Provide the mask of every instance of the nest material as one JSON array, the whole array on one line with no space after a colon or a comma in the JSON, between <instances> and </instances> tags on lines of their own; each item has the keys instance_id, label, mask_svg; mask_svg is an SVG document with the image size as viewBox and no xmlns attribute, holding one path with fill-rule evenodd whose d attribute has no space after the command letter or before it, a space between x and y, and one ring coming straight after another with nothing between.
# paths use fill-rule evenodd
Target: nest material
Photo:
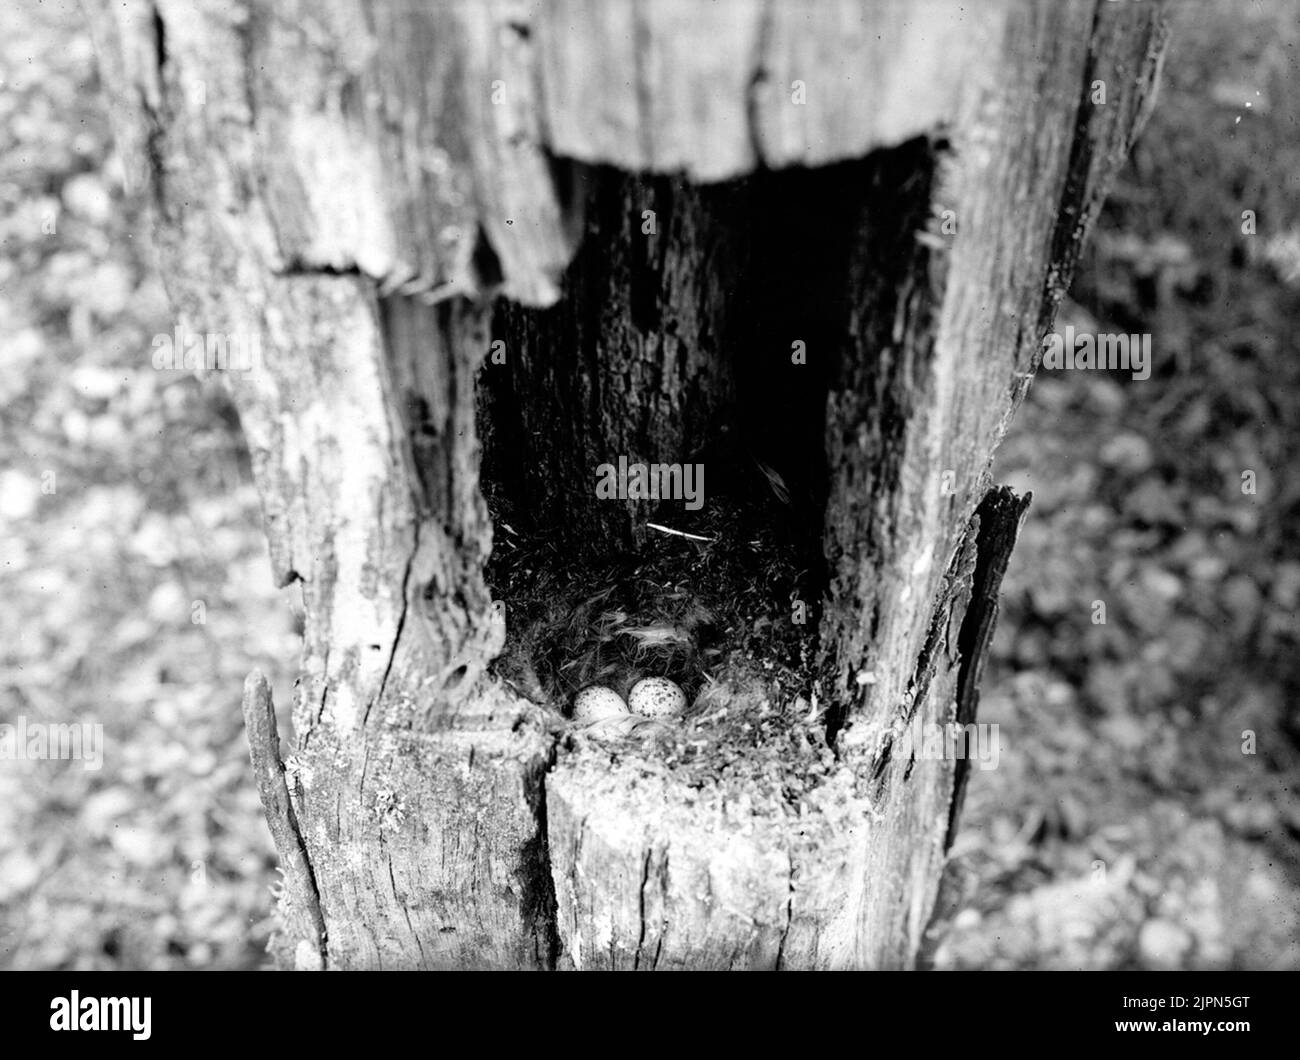
<instances>
[{"instance_id":1,"label":"nest material","mask_svg":"<svg viewBox=\"0 0 1300 1060\"><path fill-rule=\"evenodd\" d=\"M708 542L654 533L642 551L593 564L573 557L546 535L513 536L496 549L488 572L494 597L506 602L507 647L495 671L529 699L565 713L577 691L594 683L609 686L626 699L632 683L645 676L665 676L680 685L692 702L718 684L754 689L756 681L769 691L761 700L779 701L808 695L815 624L798 625L791 621L791 599L816 600L817 592L795 546L780 524L753 518L753 510L717 503L704 529Z\"/></svg>"},{"instance_id":2,"label":"nest material","mask_svg":"<svg viewBox=\"0 0 1300 1060\"><path fill-rule=\"evenodd\" d=\"M712 501L703 521L680 527L710 538L707 542L656 533L638 554L617 557L600 564L585 563L546 535L511 533L495 551L488 572L493 597L506 602L507 645L494 670L525 696L565 717L578 690L593 683L608 685L626 698L634 680L655 674L681 684L691 704L683 717L667 723L652 719L600 724L583 731L585 741L638 743L641 753L626 759L648 769L668 769L684 785L728 799L767 800L797 818L807 794L825 783L837 768L822 715L831 681L816 671L816 618L800 626L793 619L795 599L811 605L822 598L808 542L791 536L788 521L756 517L753 510L723 499Z\"/></svg>"}]
</instances>

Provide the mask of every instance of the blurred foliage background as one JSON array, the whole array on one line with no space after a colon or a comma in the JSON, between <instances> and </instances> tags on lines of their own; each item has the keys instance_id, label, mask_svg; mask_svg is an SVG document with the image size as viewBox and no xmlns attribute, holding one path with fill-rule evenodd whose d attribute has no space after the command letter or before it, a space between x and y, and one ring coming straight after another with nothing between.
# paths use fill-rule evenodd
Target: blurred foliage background
<instances>
[{"instance_id":1,"label":"blurred foliage background","mask_svg":"<svg viewBox=\"0 0 1300 1060\"><path fill-rule=\"evenodd\" d=\"M1293 540L1300 508L1300 366L1293 337L1300 322L1300 29L1292 0L1178 3L1160 103L1108 207L1058 325L1154 335L1154 372L1145 382L1117 372L1041 372L999 454L995 477L1035 496L1009 575L980 717L1001 730L1000 768L974 772L955 853L952 930L933 958L937 968L1300 967L1300 625L1300 549ZM246 968L264 966L276 863L248 770L238 698L245 673L264 668L286 713L297 655L297 589L275 591L238 421L217 384L150 368L151 337L174 327L148 245L145 203L116 160L92 43L72 0L10 0L0 15L0 722L100 722L107 742L102 770L66 762L0 762L0 968ZM1257 211L1258 234L1240 233L1244 209ZM1256 733L1258 754L1242 754L1242 731ZM1256 472L1257 493L1241 493L1244 470ZM1093 624L1094 601L1106 603L1106 624Z\"/></svg>"}]
</instances>

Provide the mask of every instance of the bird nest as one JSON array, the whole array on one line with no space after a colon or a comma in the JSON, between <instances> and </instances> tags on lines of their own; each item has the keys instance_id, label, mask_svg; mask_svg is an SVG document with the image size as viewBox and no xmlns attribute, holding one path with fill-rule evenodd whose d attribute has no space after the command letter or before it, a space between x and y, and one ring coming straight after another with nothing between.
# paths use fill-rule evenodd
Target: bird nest
<instances>
[{"instance_id":1,"label":"bird nest","mask_svg":"<svg viewBox=\"0 0 1300 1060\"><path fill-rule=\"evenodd\" d=\"M605 685L626 698L633 683L646 676L666 677L681 686L692 705L687 715L707 710L728 689L744 688L755 706L808 699L817 638L811 603L819 598L816 572L794 526L778 511L723 498L695 516L687 530L649 522L645 545L637 551L598 560L576 555L555 536L519 533L503 512L495 512L496 539L487 574L493 598L506 603L507 643L494 671L526 698L566 715L577 691L594 684Z\"/></svg>"}]
</instances>

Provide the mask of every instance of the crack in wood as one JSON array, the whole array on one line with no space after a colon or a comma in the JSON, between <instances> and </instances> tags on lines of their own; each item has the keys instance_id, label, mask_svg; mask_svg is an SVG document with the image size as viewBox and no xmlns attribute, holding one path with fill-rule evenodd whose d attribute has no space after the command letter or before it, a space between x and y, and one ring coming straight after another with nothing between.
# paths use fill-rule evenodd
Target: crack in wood
<instances>
[{"instance_id":1,"label":"crack in wood","mask_svg":"<svg viewBox=\"0 0 1300 1060\"><path fill-rule=\"evenodd\" d=\"M647 848L644 858L641 882L639 892L639 906L640 926L639 933L633 959L633 970L638 970L640 966L641 956L646 934L646 890L649 884L650 871L653 854L653 848Z\"/></svg>"},{"instance_id":2,"label":"crack in wood","mask_svg":"<svg viewBox=\"0 0 1300 1060\"><path fill-rule=\"evenodd\" d=\"M327 933L315 876L286 782L283 763L280 756L278 731L269 683L261 671L254 670L246 679L242 707L257 788L280 860L292 912L299 923L287 925L297 930L300 941L308 941L314 948L323 968L328 965Z\"/></svg>"},{"instance_id":3,"label":"crack in wood","mask_svg":"<svg viewBox=\"0 0 1300 1060\"><path fill-rule=\"evenodd\" d=\"M1020 498L1006 486L990 489L977 510L979 529L976 541L976 563L971 586L971 596L958 636L960 664L957 682L958 695L955 723L963 727L976 721L979 699L979 687L998 617L1000 587L1025 515L1032 500L1032 493ZM969 772L969 750L957 760L944 847L945 852L951 848L957 830Z\"/></svg>"}]
</instances>

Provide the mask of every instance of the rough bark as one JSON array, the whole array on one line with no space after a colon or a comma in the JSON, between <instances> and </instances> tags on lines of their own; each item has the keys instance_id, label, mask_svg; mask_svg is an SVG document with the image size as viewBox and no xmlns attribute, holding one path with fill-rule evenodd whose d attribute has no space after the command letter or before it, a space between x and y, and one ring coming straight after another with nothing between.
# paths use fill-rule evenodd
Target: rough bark
<instances>
[{"instance_id":1,"label":"rough bark","mask_svg":"<svg viewBox=\"0 0 1300 1060\"><path fill-rule=\"evenodd\" d=\"M168 289L196 331L257 333L264 355L257 371L226 374L250 442L277 579L302 584L306 621L293 753L282 772L249 721L255 761L286 872L280 959L301 967L878 967L910 965L919 948L963 790L956 766L893 753L911 721L968 721L1020 503L988 489L990 456L1026 386L1083 237L1150 101L1162 38L1158 4L1083 0L958 3L567 0L382 4L380 0L99 0L89 5L126 152L149 172ZM777 516L816 596L806 720L784 720L764 743L765 689L736 680L724 692L729 710L754 712L753 732L695 721L674 741L595 737L566 725L557 702L505 679L495 667L514 617L494 599L487 568L494 534L553 535L562 551L592 562L647 548L646 505L597 503L591 470L611 455L707 463L749 508ZM752 467L775 469L788 497L773 504ZM494 338L504 343L506 364L484 363ZM806 343L808 364L791 365L793 341ZM266 716L254 681L248 717Z\"/></svg>"}]
</instances>

